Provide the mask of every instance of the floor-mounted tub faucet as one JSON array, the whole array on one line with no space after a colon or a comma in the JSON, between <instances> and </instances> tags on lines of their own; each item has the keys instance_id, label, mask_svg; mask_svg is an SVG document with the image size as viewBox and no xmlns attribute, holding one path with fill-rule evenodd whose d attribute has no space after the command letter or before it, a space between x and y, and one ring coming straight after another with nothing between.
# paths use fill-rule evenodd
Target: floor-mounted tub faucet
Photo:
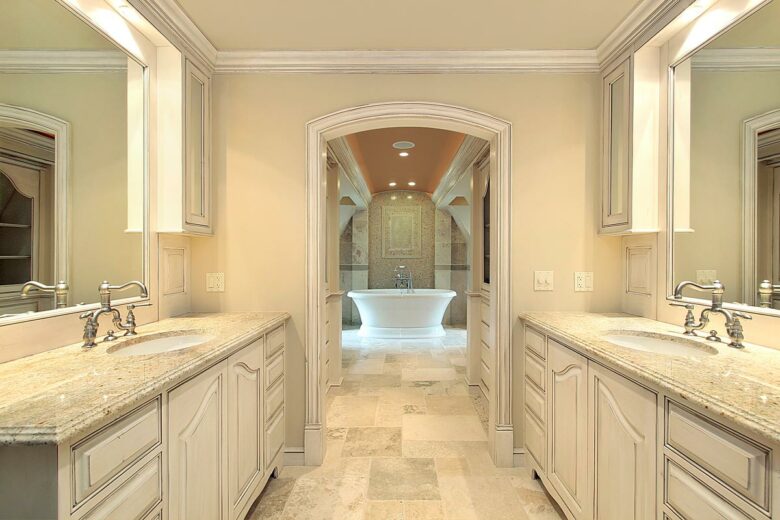
<instances>
[{"instance_id":1,"label":"floor-mounted tub faucet","mask_svg":"<svg viewBox=\"0 0 780 520\"><path fill-rule=\"evenodd\" d=\"M409 293L413 292L413 278L411 270L405 266L399 265L394 270L394 274L393 278L394 280L395 288L400 289L406 289Z\"/></svg>"}]
</instances>

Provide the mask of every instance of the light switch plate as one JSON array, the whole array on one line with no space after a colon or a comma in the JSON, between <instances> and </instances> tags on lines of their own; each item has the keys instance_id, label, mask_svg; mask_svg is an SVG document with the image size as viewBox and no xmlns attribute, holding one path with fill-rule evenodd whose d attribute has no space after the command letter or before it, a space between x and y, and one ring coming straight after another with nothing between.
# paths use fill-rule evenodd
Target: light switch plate
<instances>
[{"instance_id":1,"label":"light switch plate","mask_svg":"<svg viewBox=\"0 0 780 520\"><path fill-rule=\"evenodd\" d=\"M225 273L206 273L206 292L224 292L225 288Z\"/></svg>"},{"instance_id":2,"label":"light switch plate","mask_svg":"<svg viewBox=\"0 0 780 520\"><path fill-rule=\"evenodd\" d=\"M717 278L717 270L696 270L696 280L698 284L707 285L712 284Z\"/></svg>"},{"instance_id":3,"label":"light switch plate","mask_svg":"<svg viewBox=\"0 0 780 520\"><path fill-rule=\"evenodd\" d=\"M593 272L575 272L574 283L574 288L575 292L593 292Z\"/></svg>"},{"instance_id":4,"label":"light switch plate","mask_svg":"<svg viewBox=\"0 0 780 520\"><path fill-rule=\"evenodd\" d=\"M534 291L554 291L554 271L534 271Z\"/></svg>"}]
</instances>

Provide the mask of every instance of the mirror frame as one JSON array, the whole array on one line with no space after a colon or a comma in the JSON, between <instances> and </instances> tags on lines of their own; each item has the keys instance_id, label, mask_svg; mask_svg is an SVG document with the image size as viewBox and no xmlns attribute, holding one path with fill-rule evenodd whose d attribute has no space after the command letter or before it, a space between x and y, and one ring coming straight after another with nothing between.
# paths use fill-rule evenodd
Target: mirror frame
<instances>
[{"instance_id":1,"label":"mirror frame","mask_svg":"<svg viewBox=\"0 0 780 520\"><path fill-rule=\"evenodd\" d=\"M666 196L666 300L672 302L681 302L704 306L711 306L711 300L684 296L680 299L674 299L675 280L674 271L674 240L675 234L674 221L675 139L674 131L675 115L674 105L675 93L675 71L676 67L714 40L771 2L780 0L719 0L698 14L667 39L667 43L671 48L666 70L667 88L667 150L666 165L667 169ZM740 303L724 302L723 308L754 314L780 317L780 310L766 308ZM729 14L729 20L722 17L718 20L720 25L707 32L702 30L710 20L703 19L720 6ZM740 171L740 177L743 183L743 194L741 198L744 202L747 196L744 192L745 171ZM743 260L746 254L744 236L740 243ZM742 223L741 229L745 230L745 207L740 216ZM746 273L744 269L739 278L745 279ZM740 146L744 147L744 139L741 138ZM743 130L749 118L741 125ZM685 12L678 18L685 19ZM713 13L715 19L718 13ZM695 38L690 37L695 33Z\"/></svg>"},{"instance_id":2,"label":"mirror frame","mask_svg":"<svg viewBox=\"0 0 780 520\"><path fill-rule=\"evenodd\" d=\"M142 50L129 48L128 42L123 43L90 18L89 12L102 12L104 16L107 9L126 25L136 25L119 15L107 0L90 0L80 5L68 0L50 0L57 3L110 42L142 68L143 86L143 221L142 244L142 282L147 286L150 294L146 297L136 296L125 298L118 298L112 301L118 305L152 300L151 274L150 183L150 116L151 88L149 64L144 62ZM63 131L69 134L70 124L53 116L22 107L4 106L13 108L12 112L29 114L33 121L23 118L22 123L28 126L35 126L55 134L55 158L56 188L61 188L63 183L71 176L69 139L59 139ZM18 315L0 319L0 327L49 318L85 312L100 308L100 302L91 303ZM62 265L67 263L63 258L57 258L56 253L63 250L67 255L71 254L68 235L69 221L55 223L55 241L65 239L65 245L55 245L55 273L62 273ZM63 213L69 217L68 197L55 196L55 215L59 218ZM139 24L149 23L134 11L139 18ZM123 283L129 280L119 280L114 283ZM64 160L64 165L60 166L60 159ZM14 120L0 117L0 120Z\"/></svg>"}]
</instances>

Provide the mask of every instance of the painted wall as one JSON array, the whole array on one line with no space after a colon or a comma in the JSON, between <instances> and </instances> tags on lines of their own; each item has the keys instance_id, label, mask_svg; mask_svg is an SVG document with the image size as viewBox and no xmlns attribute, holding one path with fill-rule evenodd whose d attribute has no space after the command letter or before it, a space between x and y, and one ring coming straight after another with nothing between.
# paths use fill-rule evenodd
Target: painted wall
<instances>
[{"instance_id":1,"label":"painted wall","mask_svg":"<svg viewBox=\"0 0 780 520\"><path fill-rule=\"evenodd\" d=\"M599 132L600 80L596 74L384 75L256 75L216 75L213 84L213 167L216 191L216 237L193 239L193 306L199 311L286 310L292 314L288 336L287 383L287 445L292 448L303 446L304 400L304 353L306 217L305 122L343 108L381 101L415 100L448 103L483 111L512 122L513 168L512 191L512 288L513 311L532 310L615 311L619 305L619 238L596 236L599 178ZM532 283L533 270L555 270L556 291L535 294ZM574 293L573 272L582 270L595 271L595 292ZM205 293L205 272L226 272L226 292ZM516 445L521 446L522 384L515 384ZM514 378L522 382L522 353L517 326L515 332Z\"/></svg>"}]
</instances>

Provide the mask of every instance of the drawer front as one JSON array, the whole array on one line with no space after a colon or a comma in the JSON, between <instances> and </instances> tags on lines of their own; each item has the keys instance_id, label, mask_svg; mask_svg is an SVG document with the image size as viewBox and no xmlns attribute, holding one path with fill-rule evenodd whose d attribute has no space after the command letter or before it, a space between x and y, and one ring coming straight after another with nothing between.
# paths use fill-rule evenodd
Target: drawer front
<instances>
[{"instance_id":1,"label":"drawer front","mask_svg":"<svg viewBox=\"0 0 780 520\"><path fill-rule=\"evenodd\" d=\"M266 335L266 358L270 358L284 347L285 343L285 331L283 324Z\"/></svg>"},{"instance_id":2,"label":"drawer front","mask_svg":"<svg viewBox=\"0 0 780 520\"><path fill-rule=\"evenodd\" d=\"M666 444L678 452L685 458L699 466L739 494L765 511L769 511L769 493L767 488L770 481L770 450L737 433L733 432L687 408L667 400L666 425Z\"/></svg>"},{"instance_id":3,"label":"drawer front","mask_svg":"<svg viewBox=\"0 0 780 520\"><path fill-rule=\"evenodd\" d=\"M493 344L492 336L490 327L484 323L480 323L481 337L481 341L491 347Z\"/></svg>"},{"instance_id":4,"label":"drawer front","mask_svg":"<svg viewBox=\"0 0 780 520\"><path fill-rule=\"evenodd\" d=\"M482 363L489 367L492 367L491 351L490 347L484 343L481 343L481 359Z\"/></svg>"},{"instance_id":5,"label":"drawer front","mask_svg":"<svg viewBox=\"0 0 780 520\"><path fill-rule=\"evenodd\" d=\"M720 496L671 460L666 459L665 470L665 503L682 518L689 520L750 520L750 517L725 500Z\"/></svg>"},{"instance_id":6,"label":"drawer front","mask_svg":"<svg viewBox=\"0 0 780 520\"><path fill-rule=\"evenodd\" d=\"M161 422L160 399L157 398L117 420L75 445L71 450L71 471L73 472L72 505L76 506L92 495L125 469L148 453L161 443Z\"/></svg>"},{"instance_id":7,"label":"drawer front","mask_svg":"<svg viewBox=\"0 0 780 520\"><path fill-rule=\"evenodd\" d=\"M273 460L282 448L284 443L284 411L282 410L272 421L268 426L266 432L266 469L270 468Z\"/></svg>"},{"instance_id":8,"label":"drawer front","mask_svg":"<svg viewBox=\"0 0 780 520\"><path fill-rule=\"evenodd\" d=\"M545 431L543 426L538 422L534 416L526 411L525 418L525 441L527 451L541 470L545 469L546 452Z\"/></svg>"},{"instance_id":9,"label":"drawer front","mask_svg":"<svg viewBox=\"0 0 780 520\"><path fill-rule=\"evenodd\" d=\"M141 520L162 501L162 487L161 456L160 454L140 469L132 476L89 511L83 518L87 520Z\"/></svg>"},{"instance_id":10,"label":"drawer front","mask_svg":"<svg viewBox=\"0 0 780 520\"><path fill-rule=\"evenodd\" d=\"M488 304L483 301L480 305L480 318L483 323L489 326L490 320L490 308Z\"/></svg>"},{"instance_id":11,"label":"drawer front","mask_svg":"<svg viewBox=\"0 0 780 520\"><path fill-rule=\"evenodd\" d=\"M275 386L266 392L265 407L265 420L268 421L282 407L284 400L284 378L277 382Z\"/></svg>"},{"instance_id":12,"label":"drawer front","mask_svg":"<svg viewBox=\"0 0 780 520\"><path fill-rule=\"evenodd\" d=\"M272 386L283 376L284 370L284 356L281 352L277 357L271 360L266 363L266 390Z\"/></svg>"},{"instance_id":13,"label":"drawer front","mask_svg":"<svg viewBox=\"0 0 780 520\"><path fill-rule=\"evenodd\" d=\"M545 336L531 327L527 326L525 328L525 339L526 347L541 357L542 359L546 359L546 345Z\"/></svg>"},{"instance_id":14,"label":"drawer front","mask_svg":"<svg viewBox=\"0 0 780 520\"><path fill-rule=\"evenodd\" d=\"M525 387L525 400L527 409L539 420L542 425L544 425L546 421L546 417L545 410L546 410L545 401L543 394L537 390L537 388L526 380Z\"/></svg>"},{"instance_id":15,"label":"drawer front","mask_svg":"<svg viewBox=\"0 0 780 520\"><path fill-rule=\"evenodd\" d=\"M545 371L543 362L540 361L530 354L526 354L525 358L526 362L525 365L526 377L535 384L543 391L545 388Z\"/></svg>"}]
</instances>

